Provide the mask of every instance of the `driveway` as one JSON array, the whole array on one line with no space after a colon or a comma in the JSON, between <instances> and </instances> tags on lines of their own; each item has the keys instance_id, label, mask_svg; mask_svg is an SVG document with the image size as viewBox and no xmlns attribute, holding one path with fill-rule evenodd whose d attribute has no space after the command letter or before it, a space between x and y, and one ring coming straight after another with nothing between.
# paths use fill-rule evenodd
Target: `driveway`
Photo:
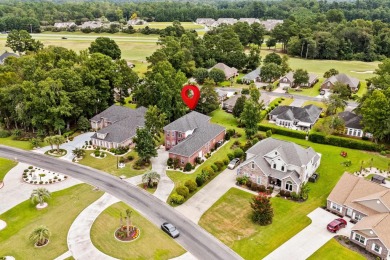
<instances>
[{"instance_id":1,"label":"driveway","mask_svg":"<svg viewBox=\"0 0 390 260\"><path fill-rule=\"evenodd\" d=\"M67 152L67 154L60 158L70 161L72 161L73 157L72 151L76 148L81 148L85 143L85 141L89 141L94 132L88 132L79 135L74 138L73 141L70 141L61 145L60 147L61 149L65 149ZM47 151L51 149L51 146L46 146L41 148L33 150L33 151L44 154Z\"/></svg>"},{"instance_id":2,"label":"driveway","mask_svg":"<svg viewBox=\"0 0 390 260\"><path fill-rule=\"evenodd\" d=\"M170 194L174 188L174 183L166 174L167 161L169 157L169 152L164 150L166 149L162 146L156 151L158 152L158 156L151 159L152 166L152 170L156 171L160 176L160 180L156 190L153 195L159 199L164 202L166 202Z\"/></svg>"},{"instance_id":3,"label":"driveway","mask_svg":"<svg viewBox=\"0 0 390 260\"><path fill-rule=\"evenodd\" d=\"M202 215L222 196L231 188L233 187L241 189L241 188L235 185L236 179L236 170L226 169L216 177L187 201L182 205L174 208L195 223L198 223ZM254 194L258 194L256 192L252 192L248 190L244 189L243 190Z\"/></svg>"},{"instance_id":4,"label":"driveway","mask_svg":"<svg viewBox=\"0 0 390 260\"><path fill-rule=\"evenodd\" d=\"M306 101L302 99L298 99L294 98L293 102L289 105L291 106L298 107L302 107L302 106L305 102Z\"/></svg>"},{"instance_id":5,"label":"driveway","mask_svg":"<svg viewBox=\"0 0 390 260\"><path fill-rule=\"evenodd\" d=\"M341 235L349 236L351 229L354 225L347 221L347 227L341 230L336 234L334 233L330 233L326 228L327 224L333 220L338 217L329 212L328 212L321 208L318 208L307 215L312 221L312 223L296 235L275 250L270 254L263 259L270 260L291 259L295 260L306 259L336 235L338 234Z\"/></svg>"}]
</instances>

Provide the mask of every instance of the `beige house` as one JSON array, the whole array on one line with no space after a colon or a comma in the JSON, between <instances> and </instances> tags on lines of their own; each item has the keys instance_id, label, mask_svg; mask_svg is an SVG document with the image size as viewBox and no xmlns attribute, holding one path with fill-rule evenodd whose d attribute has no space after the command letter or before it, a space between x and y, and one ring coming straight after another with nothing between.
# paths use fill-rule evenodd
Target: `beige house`
<instances>
[{"instance_id":1,"label":"beige house","mask_svg":"<svg viewBox=\"0 0 390 260\"><path fill-rule=\"evenodd\" d=\"M292 142L284 141L272 138L267 138L257 143L246 152L246 161L241 164L237 171L237 175L249 177L252 182L266 187L271 186L277 189L299 193L301 185L307 182L310 176L316 171L320 164L321 156L320 154L315 152L311 147L307 148L304 148Z\"/></svg>"},{"instance_id":2,"label":"beige house","mask_svg":"<svg viewBox=\"0 0 390 260\"><path fill-rule=\"evenodd\" d=\"M347 173L344 173L330 194L327 199L327 208L338 215L351 218L351 222L358 222L352 229L349 240L364 248L368 251L376 255L382 259L390 259L390 189L384 186Z\"/></svg>"},{"instance_id":3,"label":"beige house","mask_svg":"<svg viewBox=\"0 0 390 260\"><path fill-rule=\"evenodd\" d=\"M218 63L208 70L209 71L210 71L215 68L223 71L225 75L225 79L227 80L234 77L239 75L238 70L236 68L227 66L223 63Z\"/></svg>"}]
</instances>

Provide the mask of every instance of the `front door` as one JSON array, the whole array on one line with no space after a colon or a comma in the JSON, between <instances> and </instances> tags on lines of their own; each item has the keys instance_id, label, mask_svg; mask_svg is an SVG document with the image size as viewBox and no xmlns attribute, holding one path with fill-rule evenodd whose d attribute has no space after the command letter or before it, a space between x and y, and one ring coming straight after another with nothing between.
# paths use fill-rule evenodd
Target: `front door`
<instances>
[{"instance_id":1,"label":"front door","mask_svg":"<svg viewBox=\"0 0 390 260\"><path fill-rule=\"evenodd\" d=\"M198 155L198 157L202 158L202 150L201 150Z\"/></svg>"},{"instance_id":2,"label":"front door","mask_svg":"<svg viewBox=\"0 0 390 260\"><path fill-rule=\"evenodd\" d=\"M351 217L352 217L352 214L353 210L349 208L348 208L346 212L346 216Z\"/></svg>"}]
</instances>

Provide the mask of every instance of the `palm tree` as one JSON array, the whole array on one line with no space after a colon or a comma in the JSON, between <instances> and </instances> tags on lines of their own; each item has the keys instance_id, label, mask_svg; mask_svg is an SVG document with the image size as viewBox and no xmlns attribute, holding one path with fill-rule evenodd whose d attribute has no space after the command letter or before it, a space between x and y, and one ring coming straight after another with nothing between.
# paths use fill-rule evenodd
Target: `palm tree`
<instances>
[{"instance_id":1,"label":"palm tree","mask_svg":"<svg viewBox=\"0 0 390 260\"><path fill-rule=\"evenodd\" d=\"M126 209L126 224L127 228L126 229L126 234L128 238L130 236L130 232L131 218L132 211L130 209Z\"/></svg>"},{"instance_id":2,"label":"palm tree","mask_svg":"<svg viewBox=\"0 0 390 260\"><path fill-rule=\"evenodd\" d=\"M52 136L48 136L44 138L44 142L48 143L49 145L50 143L51 149L52 151L53 149L53 137Z\"/></svg>"},{"instance_id":3,"label":"palm tree","mask_svg":"<svg viewBox=\"0 0 390 260\"><path fill-rule=\"evenodd\" d=\"M51 197L51 193L45 188L36 188L38 189L34 189L30 197L30 198L33 204L34 203L38 202L41 207L45 201L45 199L49 199Z\"/></svg>"},{"instance_id":4,"label":"palm tree","mask_svg":"<svg viewBox=\"0 0 390 260\"><path fill-rule=\"evenodd\" d=\"M147 182L148 187L152 187L153 185L153 183L158 183L160 179L160 175L156 172L154 171L150 171L146 173L142 176L142 182L146 184Z\"/></svg>"},{"instance_id":5,"label":"palm tree","mask_svg":"<svg viewBox=\"0 0 390 260\"><path fill-rule=\"evenodd\" d=\"M56 135L51 138L53 138L53 142L57 147L57 152L59 155L60 151L60 145L65 142L65 138L63 136L59 135Z\"/></svg>"},{"instance_id":6,"label":"palm tree","mask_svg":"<svg viewBox=\"0 0 390 260\"><path fill-rule=\"evenodd\" d=\"M30 240L34 241L35 245L44 245L49 238L51 234L47 227L43 226L42 226L35 228L33 231L30 235Z\"/></svg>"},{"instance_id":7,"label":"palm tree","mask_svg":"<svg viewBox=\"0 0 390 260\"><path fill-rule=\"evenodd\" d=\"M76 149L72 150L72 154L78 158L80 158L84 156L85 155L85 151L84 150L79 148L74 148Z\"/></svg>"}]
</instances>

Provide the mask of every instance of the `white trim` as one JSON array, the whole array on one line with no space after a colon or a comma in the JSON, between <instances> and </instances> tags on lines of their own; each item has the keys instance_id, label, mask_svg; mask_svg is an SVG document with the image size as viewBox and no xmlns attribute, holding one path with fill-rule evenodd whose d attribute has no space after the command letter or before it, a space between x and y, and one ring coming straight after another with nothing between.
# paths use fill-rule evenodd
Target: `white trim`
<instances>
[{"instance_id":1,"label":"white trim","mask_svg":"<svg viewBox=\"0 0 390 260\"><path fill-rule=\"evenodd\" d=\"M371 249L373 251L379 254L381 254L382 250L382 247L379 245L375 243L373 243ZM379 248L379 250L377 251L375 250L375 246L378 246Z\"/></svg>"},{"instance_id":2,"label":"white trim","mask_svg":"<svg viewBox=\"0 0 390 260\"><path fill-rule=\"evenodd\" d=\"M331 200L330 208L339 212L342 213L343 209L343 206L338 204L339 203L332 202ZM336 206L334 209L333 205L335 205ZM337 206L340 208L341 209L337 209Z\"/></svg>"}]
</instances>

